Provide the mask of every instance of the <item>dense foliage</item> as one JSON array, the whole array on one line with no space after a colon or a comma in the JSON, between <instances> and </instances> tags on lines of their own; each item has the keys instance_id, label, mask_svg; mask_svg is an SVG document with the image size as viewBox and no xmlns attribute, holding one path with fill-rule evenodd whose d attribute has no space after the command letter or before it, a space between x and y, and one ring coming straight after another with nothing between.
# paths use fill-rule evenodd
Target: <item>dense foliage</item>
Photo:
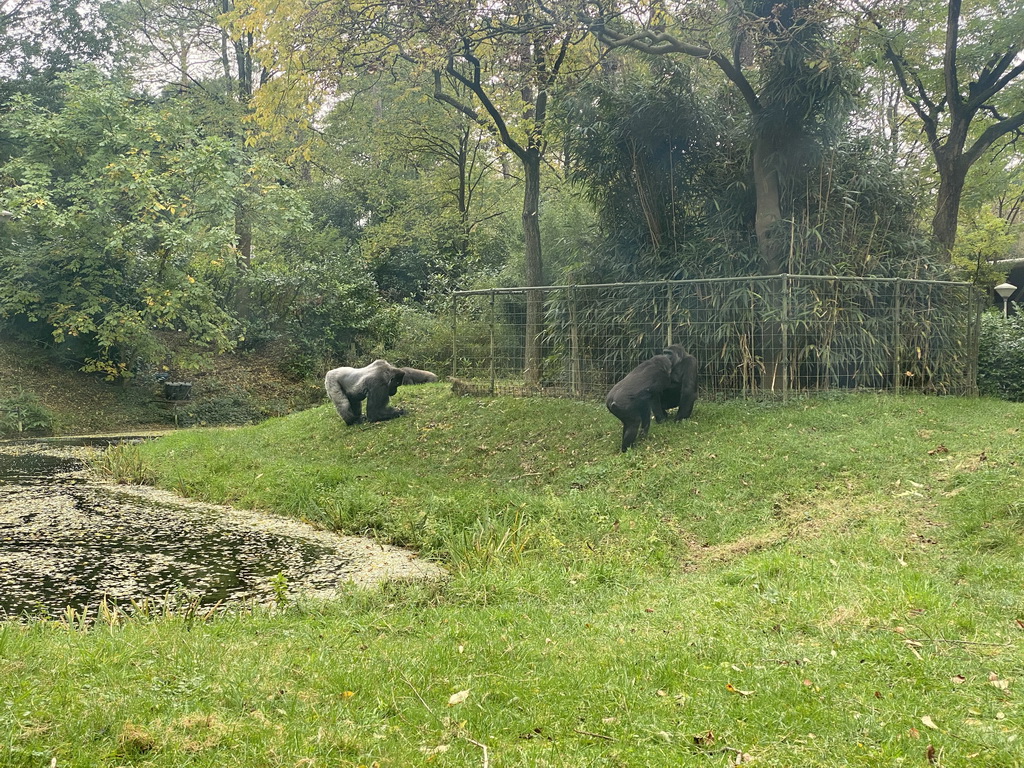
<instances>
[{"instance_id":1,"label":"dense foliage","mask_svg":"<svg viewBox=\"0 0 1024 768\"><path fill-rule=\"evenodd\" d=\"M1017 402L1024 401L1024 319L1019 314L1006 318L996 312L986 312L982 317L979 349L978 378L979 390L982 394Z\"/></svg>"},{"instance_id":2,"label":"dense foliage","mask_svg":"<svg viewBox=\"0 0 1024 768\"><path fill-rule=\"evenodd\" d=\"M933 100L935 114L902 104L899 78L950 22L943 3L921 6L901 37L881 34L894 10L879 0L853 10L818 0L688 7L637 0L601 17L588 4L496 3L477 15L456 4L305 2L86 3L55 0L46 7L17 4L0 17L0 49L9 53L0 86L0 330L47 346L84 368L117 380L161 368L186 369L219 352L274 343L285 369L310 376L339 361L385 353L416 357L419 342L443 365L445 297L453 288L732 276L772 272L913 277L965 277L985 285L1001 278L987 262L1020 254L1021 164L1014 138L1024 121L1013 108L1024 70L995 55L1016 50L1021 14L966 26L967 36L945 36L965 51L963 81L973 83L966 117L953 99ZM928 132L947 121L966 130L960 240L952 250L928 228L944 157ZM998 70L1002 77L989 102L976 90ZM540 321L539 307L527 300L525 328ZM922 73L921 94L944 86Z\"/></svg>"},{"instance_id":3,"label":"dense foliage","mask_svg":"<svg viewBox=\"0 0 1024 768\"><path fill-rule=\"evenodd\" d=\"M34 393L20 389L11 395L0 397L0 437L12 436L21 436L26 433L31 434L44 433L50 429L53 421L53 415Z\"/></svg>"}]
</instances>

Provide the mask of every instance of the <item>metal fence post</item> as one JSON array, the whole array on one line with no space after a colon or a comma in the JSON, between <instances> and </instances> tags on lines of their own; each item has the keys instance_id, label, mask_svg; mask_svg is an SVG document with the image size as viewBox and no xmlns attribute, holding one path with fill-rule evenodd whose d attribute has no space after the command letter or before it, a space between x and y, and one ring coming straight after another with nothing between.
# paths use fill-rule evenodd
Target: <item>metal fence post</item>
<instances>
[{"instance_id":1,"label":"metal fence post","mask_svg":"<svg viewBox=\"0 0 1024 768\"><path fill-rule=\"evenodd\" d=\"M671 346L673 343L673 317L674 313L673 304L673 298L674 294L672 284L666 280L666 323L667 327L666 338L666 346Z\"/></svg>"},{"instance_id":2,"label":"metal fence post","mask_svg":"<svg viewBox=\"0 0 1024 768\"><path fill-rule=\"evenodd\" d=\"M457 373L457 313L458 295L453 292L452 301L452 351L451 374L454 378Z\"/></svg>"},{"instance_id":3,"label":"metal fence post","mask_svg":"<svg viewBox=\"0 0 1024 768\"><path fill-rule=\"evenodd\" d=\"M758 318L753 282L747 278L746 286L747 296L749 300L749 316L750 322L749 326L748 347L745 358L741 347L739 360L743 370L742 378L743 386L743 398L753 397L756 391L755 383L756 371L756 347L755 340L757 336Z\"/></svg>"},{"instance_id":4,"label":"metal fence post","mask_svg":"<svg viewBox=\"0 0 1024 768\"><path fill-rule=\"evenodd\" d=\"M495 301L496 297L495 293L491 292L490 297L489 343L490 373L490 394L495 395L496 375L495 346Z\"/></svg>"},{"instance_id":5,"label":"metal fence post","mask_svg":"<svg viewBox=\"0 0 1024 768\"><path fill-rule=\"evenodd\" d=\"M893 392L898 395L901 389L902 381L902 373L900 363L900 340L902 336L901 278L895 278L894 289L894 302L893 333L892 338Z\"/></svg>"},{"instance_id":6,"label":"metal fence post","mask_svg":"<svg viewBox=\"0 0 1024 768\"><path fill-rule=\"evenodd\" d=\"M789 334L790 288L789 273L782 274L783 311L781 332L782 336L782 390L783 402L788 401L789 375Z\"/></svg>"},{"instance_id":7,"label":"metal fence post","mask_svg":"<svg viewBox=\"0 0 1024 768\"><path fill-rule=\"evenodd\" d=\"M575 286L570 286L568 293L569 323L570 391L575 397L581 393L582 386L581 377L581 365L579 343L579 332L576 313L576 301Z\"/></svg>"}]
</instances>

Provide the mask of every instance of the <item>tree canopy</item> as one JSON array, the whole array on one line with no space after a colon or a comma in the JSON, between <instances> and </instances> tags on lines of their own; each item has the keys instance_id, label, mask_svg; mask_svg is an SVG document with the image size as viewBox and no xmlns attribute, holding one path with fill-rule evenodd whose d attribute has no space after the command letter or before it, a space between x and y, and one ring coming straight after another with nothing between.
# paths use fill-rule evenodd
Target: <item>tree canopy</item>
<instances>
[{"instance_id":1,"label":"tree canopy","mask_svg":"<svg viewBox=\"0 0 1024 768\"><path fill-rule=\"evenodd\" d=\"M994 280L993 261L1022 255L1020 131L1024 126L1024 11L987 0L896 4L881 0L842 4L827 0L592 3L303 0L201 0L35 4L11 0L0 5L0 44L7 55L0 85L0 327L65 350L82 365L117 379L157 366L191 366L203 355L252 344L281 343L294 368L313 371L327 361L401 345L403 329L423 326L453 288L797 272ZM540 371L539 297L527 300L522 344L529 378Z\"/></svg>"}]
</instances>

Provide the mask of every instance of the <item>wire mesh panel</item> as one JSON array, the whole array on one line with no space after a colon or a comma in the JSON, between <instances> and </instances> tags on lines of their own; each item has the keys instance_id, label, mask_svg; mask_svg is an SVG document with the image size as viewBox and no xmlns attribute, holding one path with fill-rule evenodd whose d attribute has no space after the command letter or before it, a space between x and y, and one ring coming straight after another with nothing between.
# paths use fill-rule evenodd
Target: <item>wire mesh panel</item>
<instances>
[{"instance_id":1,"label":"wire mesh panel","mask_svg":"<svg viewBox=\"0 0 1024 768\"><path fill-rule=\"evenodd\" d=\"M981 306L981 294L967 283L872 278L778 275L761 277L551 287L458 292L452 298L453 350L452 378L463 391L479 393L529 393L579 397L600 397L639 363L676 342L696 356L700 366L699 387L703 398L764 395L839 388L912 389L941 394L973 394L976 390L977 335ZM528 385L524 379L527 289L543 295L544 319L539 335L542 358L538 380Z\"/></svg>"},{"instance_id":2,"label":"wire mesh panel","mask_svg":"<svg viewBox=\"0 0 1024 768\"><path fill-rule=\"evenodd\" d=\"M452 376L471 381L473 391L483 390L490 394L521 394L523 383L526 325L526 295L524 291L514 289L479 292L453 296L452 309L453 342L452 361Z\"/></svg>"}]
</instances>

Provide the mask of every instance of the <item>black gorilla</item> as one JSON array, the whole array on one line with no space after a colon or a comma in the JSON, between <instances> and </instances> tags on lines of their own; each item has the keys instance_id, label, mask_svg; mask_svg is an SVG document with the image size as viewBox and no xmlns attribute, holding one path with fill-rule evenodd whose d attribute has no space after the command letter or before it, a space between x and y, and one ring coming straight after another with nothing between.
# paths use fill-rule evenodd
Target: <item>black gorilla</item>
<instances>
[{"instance_id":1,"label":"black gorilla","mask_svg":"<svg viewBox=\"0 0 1024 768\"><path fill-rule=\"evenodd\" d=\"M439 378L431 372L417 369L396 367L381 358L362 368L340 367L329 371L325 377L324 386L338 413L349 426L362 420L362 401L366 399L366 421L373 422L388 420L402 415L404 411L388 406L389 398L396 394L399 385L436 382Z\"/></svg>"},{"instance_id":2,"label":"black gorilla","mask_svg":"<svg viewBox=\"0 0 1024 768\"><path fill-rule=\"evenodd\" d=\"M606 407L624 424L621 449L624 453L633 443L641 430L645 436L649 428L652 410L657 421L661 422L667 419L666 408L678 407L676 421L691 416L697 393L697 360L679 345L671 345L662 353L643 362L611 388L606 400Z\"/></svg>"}]
</instances>

